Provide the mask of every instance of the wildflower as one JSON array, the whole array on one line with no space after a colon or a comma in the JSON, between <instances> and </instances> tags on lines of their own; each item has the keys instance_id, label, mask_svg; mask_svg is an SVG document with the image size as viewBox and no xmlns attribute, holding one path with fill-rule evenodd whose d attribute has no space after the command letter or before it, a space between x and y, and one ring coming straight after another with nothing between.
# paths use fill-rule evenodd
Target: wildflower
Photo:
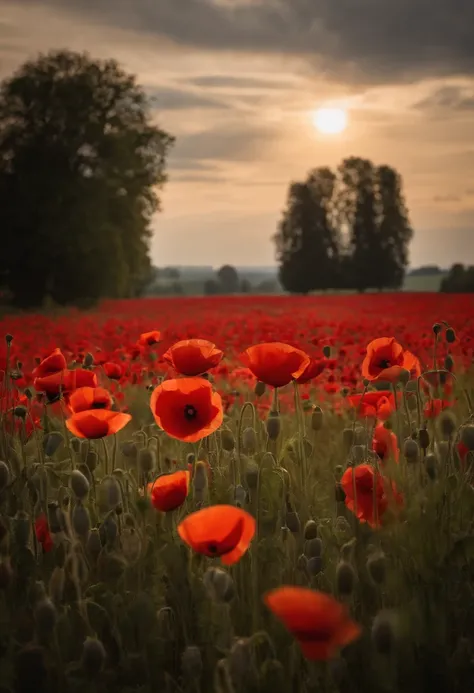
<instances>
[{"instance_id":1,"label":"wildflower","mask_svg":"<svg viewBox=\"0 0 474 693\"><path fill-rule=\"evenodd\" d=\"M321 375L325 369L327 364L326 359L317 359L311 358L308 364L305 368L301 375L295 379L298 384L305 384L315 379Z\"/></svg>"},{"instance_id":2,"label":"wildflower","mask_svg":"<svg viewBox=\"0 0 474 693\"><path fill-rule=\"evenodd\" d=\"M353 513L357 511L357 517L361 522L365 522L374 527L379 526L381 518L385 512L388 506L388 500L385 490L385 484L380 474L374 470L372 466L366 464L362 464L354 468L349 467L345 472L341 480L341 484L345 494L345 504Z\"/></svg>"},{"instance_id":3,"label":"wildflower","mask_svg":"<svg viewBox=\"0 0 474 693\"><path fill-rule=\"evenodd\" d=\"M329 595L301 587L283 586L266 594L264 600L267 606L286 627L298 642L305 657L310 660L329 660L342 648L361 636L361 627L350 619L347 609Z\"/></svg>"},{"instance_id":4,"label":"wildflower","mask_svg":"<svg viewBox=\"0 0 474 693\"><path fill-rule=\"evenodd\" d=\"M43 378L67 369L67 363L65 357L59 348L56 348L49 356L42 360L32 372L32 376L35 378Z\"/></svg>"},{"instance_id":5,"label":"wildflower","mask_svg":"<svg viewBox=\"0 0 474 693\"><path fill-rule=\"evenodd\" d=\"M185 501L188 494L190 478L190 471L177 471L173 473L160 476L152 483L148 484L148 489L153 507L162 512L169 512L181 506Z\"/></svg>"},{"instance_id":6,"label":"wildflower","mask_svg":"<svg viewBox=\"0 0 474 693\"><path fill-rule=\"evenodd\" d=\"M131 415L104 409L98 409L96 410L86 410L75 414L66 421L66 426L72 434L80 438L97 439L115 434L126 426L131 420Z\"/></svg>"},{"instance_id":7,"label":"wildflower","mask_svg":"<svg viewBox=\"0 0 474 693\"><path fill-rule=\"evenodd\" d=\"M68 398L68 406L74 414L77 413L88 410L99 409L110 409L113 402L111 395L107 390L101 387L82 387L75 390Z\"/></svg>"},{"instance_id":8,"label":"wildflower","mask_svg":"<svg viewBox=\"0 0 474 693\"><path fill-rule=\"evenodd\" d=\"M163 356L163 360L170 365L179 373L185 376L195 376L200 375L217 366L220 362L223 356L223 352L216 347L214 343L201 339L190 339L180 341L173 345Z\"/></svg>"},{"instance_id":9,"label":"wildflower","mask_svg":"<svg viewBox=\"0 0 474 693\"><path fill-rule=\"evenodd\" d=\"M255 519L245 511L232 505L214 505L195 512L186 517L178 526L178 533L182 540L187 544L197 553L212 557L220 557L224 565L231 565L239 561L249 547L255 533Z\"/></svg>"},{"instance_id":10,"label":"wildflower","mask_svg":"<svg viewBox=\"0 0 474 693\"><path fill-rule=\"evenodd\" d=\"M426 403L423 410L424 417L427 419L433 419L438 418L443 411L453 405L451 402L438 398L434 399L430 399Z\"/></svg>"},{"instance_id":11,"label":"wildflower","mask_svg":"<svg viewBox=\"0 0 474 693\"><path fill-rule=\"evenodd\" d=\"M397 463L399 460L399 454L400 454L397 437L393 431L389 430L382 424L378 424L375 428L372 443L372 448L382 462L386 462L391 456Z\"/></svg>"},{"instance_id":12,"label":"wildflower","mask_svg":"<svg viewBox=\"0 0 474 693\"><path fill-rule=\"evenodd\" d=\"M137 341L137 346L142 347L151 346L160 342L161 340L161 333L157 330L146 332L147 333L142 333Z\"/></svg>"},{"instance_id":13,"label":"wildflower","mask_svg":"<svg viewBox=\"0 0 474 693\"><path fill-rule=\"evenodd\" d=\"M121 365L113 362L107 362L103 364L103 368L106 375L109 379L116 380L120 380L123 374L123 369Z\"/></svg>"},{"instance_id":14,"label":"wildflower","mask_svg":"<svg viewBox=\"0 0 474 693\"><path fill-rule=\"evenodd\" d=\"M251 346L241 355L241 359L259 381L276 388L284 386L301 376L310 362L309 356L301 350L281 342L271 342Z\"/></svg>"},{"instance_id":15,"label":"wildflower","mask_svg":"<svg viewBox=\"0 0 474 693\"><path fill-rule=\"evenodd\" d=\"M367 347L367 353L362 365L362 373L363 377L370 381L378 380L396 383L399 379L402 369L408 370L412 378L418 377L421 373L421 367L418 359L410 352L406 350L393 338L378 338L369 343Z\"/></svg>"},{"instance_id":16,"label":"wildflower","mask_svg":"<svg viewBox=\"0 0 474 693\"><path fill-rule=\"evenodd\" d=\"M166 380L154 390L151 396L150 405L152 413L158 426L172 437L185 442L196 442L216 431L222 423L223 419L222 399L218 393L214 392L209 382L201 378L183 378L179 379Z\"/></svg>"},{"instance_id":17,"label":"wildflower","mask_svg":"<svg viewBox=\"0 0 474 693\"><path fill-rule=\"evenodd\" d=\"M42 514L35 520L35 533L37 541L41 544L44 553L47 553L51 551L53 547L53 541L49 529L48 521L47 520L46 515Z\"/></svg>"},{"instance_id":18,"label":"wildflower","mask_svg":"<svg viewBox=\"0 0 474 693\"><path fill-rule=\"evenodd\" d=\"M360 419L377 419L380 421L384 421L390 418L394 411L394 395L390 391L384 390L378 391L369 391L361 394L349 395L348 400L351 405L356 411Z\"/></svg>"}]
</instances>

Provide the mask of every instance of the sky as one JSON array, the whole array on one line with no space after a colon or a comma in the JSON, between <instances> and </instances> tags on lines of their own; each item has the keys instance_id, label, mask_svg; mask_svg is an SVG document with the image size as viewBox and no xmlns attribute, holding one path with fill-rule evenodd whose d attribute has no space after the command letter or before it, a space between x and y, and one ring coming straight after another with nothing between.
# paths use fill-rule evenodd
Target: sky
<instances>
[{"instance_id":1,"label":"sky","mask_svg":"<svg viewBox=\"0 0 474 693\"><path fill-rule=\"evenodd\" d=\"M324 165L335 167L347 156L360 156L395 167L403 177L405 195L415 236L410 249L411 266L436 262L444 267L456 261L474 262L474 0L207 0L0 0L0 79L10 74L27 59L51 49L87 50L95 58L116 58L126 70L133 72L153 100L153 116L159 125L177 138L168 165L169 180L162 193L163 212L155 217L152 256L156 265L271 265L275 263L272 237L284 206L290 181L304 179L311 168ZM347 109L350 123L343 135L324 137L313 127L312 114L317 108L336 105Z\"/></svg>"}]
</instances>

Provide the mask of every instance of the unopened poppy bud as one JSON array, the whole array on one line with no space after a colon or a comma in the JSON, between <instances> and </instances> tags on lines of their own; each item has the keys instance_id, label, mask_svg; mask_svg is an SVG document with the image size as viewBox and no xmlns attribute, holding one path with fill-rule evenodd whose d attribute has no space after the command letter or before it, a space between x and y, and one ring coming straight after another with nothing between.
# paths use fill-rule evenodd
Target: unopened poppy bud
<instances>
[{"instance_id":1,"label":"unopened poppy bud","mask_svg":"<svg viewBox=\"0 0 474 693\"><path fill-rule=\"evenodd\" d=\"M86 675L92 678L98 675L101 671L104 665L106 657L106 651L101 641L95 638L87 638L84 643L83 646L81 662L82 667Z\"/></svg>"},{"instance_id":2,"label":"unopened poppy bud","mask_svg":"<svg viewBox=\"0 0 474 693\"><path fill-rule=\"evenodd\" d=\"M44 437L43 442L43 447L44 451L47 456L52 457L59 448L64 439L61 433L56 431L52 431Z\"/></svg>"},{"instance_id":3,"label":"unopened poppy bud","mask_svg":"<svg viewBox=\"0 0 474 693\"><path fill-rule=\"evenodd\" d=\"M86 550L89 556L91 556L93 560L96 560L98 556L102 549L102 543L100 538L99 529L92 529L88 537L86 544Z\"/></svg>"},{"instance_id":4,"label":"unopened poppy bud","mask_svg":"<svg viewBox=\"0 0 474 693\"><path fill-rule=\"evenodd\" d=\"M323 348L323 354L325 358L329 359L331 356L331 349L330 345L325 345Z\"/></svg>"},{"instance_id":5,"label":"unopened poppy bud","mask_svg":"<svg viewBox=\"0 0 474 693\"><path fill-rule=\"evenodd\" d=\"M248 488L253 490L257 488L258 484L259 476L259 469L258 465L250 461L247 465L245 473L245 477Z\"/></svg>"},{"instance_id":6,"label":"unopened poppy bud","mask_svg":"<svg viewBox=\"0 0 474 693\"><path fill-rule=\"evenodd\" d=\"M342 433L342 439L344 447L346 451L349 451L353 444L354 438L354 432L352 428L345 428Z\"/></svg>"},{"instance_id":7,"label":"unopened poppy bud","mask_svg":"<svg viewBox=\"0 0 474 693\"><path fill-rule=\"evenodd\" d=\"M436 336L440 334L442 330L442 325L438 323L435 323L432 328L433 332Z\"/></svg>"},{"instance_id":8,"label":"unopened poppy bud","mask_svg":"<svg viewBox=\"0 0 474 693\"><path fill-rule=\"evenodd\" d=\"M308 559L307 566L308 573L313 577L317 575L321 572L322 568L322 560L321 556L315 556Z\"/></svg>"},{"instance_id":9,"label":"unopened poppy bud","mask_svg":"<svg viewBox=\"0 0 474 693\"><path fill-rule=\"evenodd\" d=\"M322 541L318 536L313 538L305 541L304 550L304 554L309 558L317 557L321 555L322 551Z\"/></svg>"},{"instance_id":10,"label":"unopened poppy bud","mask_svg":"<svg viewBox=\"0 0 474 693\"><path fill-rule=\"evenodd\" d=\"M78 536L83 537L87 537L90 529L90 517L87 509L80 502L73 508L71 520L74 531Z\"/></svg>"},{"instance_id":11,"label":"unopened poppy bud","mask_svg":"<svg viewBox=\"0 0 474 693\"><path fill-rule=\"evenodd\" d=\"M208 471L206 462L199 460L195 465L194 469L193 480L193 485L194 491L203 492L207 489L208 485Z\"/></svg>"},{"instance_id":12,"label":"unopened poppy bud","mask_svg":"<svg viewBox=\"0 0 474 693\"><path fill-rule=\"evenodd\" d=\"M438 426L442 436L444 440L449 440L453 436L457 429L457 422L455 417L453 413L449 411L443 411L438 420Z\"/></svg>"},{"instance_id":13,"label":"unopened poppy bud","mask_svg":"<svg viewBox=\"0 0 474 693\"><path fill-rule=\"evenodd\" d=\"M117 538L118 530L117 522L115 520L113 514L108 515L104 521L99 528L99 533L101 537L102 544L113 544Z\"/></svg>"},{"instance_id":14,"label":"unopened poppy bud","mask_svg":"<svg viewBox=\"0 0 474 693\"><path fill-rule=\"evenodd\" d=\"M260 397L264 395L266 390L266 386L264 382L258 381L255 386L255 390L254 390L256 397Z\"/></svg>"},{"instance_id":15,"label":"unopened poppy bud","mask_svg":"<svg viewBox=\"0 0 474 693\"><path fill-rule=\"evenodd\" d=\"M123 455L128 458L136 459L138 455L138 448L137 444L133 441L127 441L122 444L121 449Z\"/></svg>"},{"instance_id":16,"label":"unopened poppy bud","mask_svg":"<svg viewBox=\"0 0 474 693\"><path fill-rule=\"evenodd\" d=\"M336 571L336 585L338 594L342 596L350 596L353 591L355 583L355 573L351 564L343 559L338 565Z\"/></svg>"},{"instance_id":17,"label":"unopened poppy bud","mask_svg":"<svg viewBox=\"0 0 474 693\"><path fill-rule=\"evenodd\" d=\"M56 604L60 604L62 600L64 591L65 579L65 573L64 568L56 566L53 571L50 578L48 586L48 593L51 600Z\"/></svg>"},{"instance_id":18,"label":"unopened poppy bud","mask_svg":"<svg viewBox=\"0 0 474 693\"><path fill-rule=\"evenodd\" d=\"M126 527L121 531L120 539L123 556L127 560L129 564L135 564L140 557L142 548L142 542L140 536L135 528Z\"/></svg>"},{"instance_id":19,"label":"unopened poppy bud","mask_svg":"<svg viewBox=\"0 0 474 693\"><path fill-rule=\"evenodd\" d=\"M141 472L145 474L149 474L156 466L156 455L153 449L147 447L140 450L138 456L138 465Z\"/></svg>"},{"instance_id":20,"label":"unopened poppy bud","mask_svg":"<svg viewBox=\"0 0 474 693\"><path fill-rule=\"evenodd\" d=\"M311 419L311 426L312 430L317 431L321 430L323 426L324 419L324 415L320 406L316 406L313 411Z\"/></svg>"},{"instance_id":21,"label":"unopened poppy bud","mask_svg":"<svg viewBox=\"0 0 474 693\"><path fill-rule=\"evenodd\" d=\"M237 506L241 507L242 506L246 503L247 499L247 492L243 486L238 484L235 488L234 495L235 502Z\"/></svg>"},{"instance_id":22,"label":"unopened poppy bud","mask_svg":"<svg viewBox=\"0 0 474 693\"><path fill-rule=\"evenodd\" d=\"M392 650L395 642L395 634L393 620L388 613L380 612L375 618L372 628L372 641L378 653L385 655L389 655Z\"/></svg>"},{"instance_id":23,"label":"unopened poppy bud","mask_svg":"<svg viewBox=\"0 0 474 693\"><path fill-rule=\"evenodd\" d=\"M80 452L81 448L81 440L76 437L71 437L70 440L70 444L74 452L77 454Z\"/></svg>"},{"instance_id":24,"label":"unopened poppy bud","mask_svg":"<svg viewBox=\"0 0 474 693\"><path fill-rule=\"evenodd\" d=\"M405 440L403 448L403 453L405 457L408 462L414 462L418 461L420 453L420 449L417 442L411 438Z\"/></svg>"},{"instance_id":25,"label":"unopened poppy bud","mask_svg":"<svg viewBox=\"0 0 474 693\"><path fill-rule=\"evenodd\" d=\"M13 576L13 572L11 566L9 558L4 558L0 563L0 590L6 590L10 584Z\"/></svg>"},{"instance_id":26,"label":"unopened poppy bud","mask_svg":"<svg viewBox=\"0 0 474 693\"><path fill-rule=\"evenodd\" d=\"M5 340L8 347L12 342L13 340L13 336L12 335L7 333L5 336Z\"/></svg>"},{"instance_id":27,"label":"unopened poppy bud","mask_svg":"<svg viewBox=\"0 0 474 693\"><path fill-rule=\"evenodd\" d=\"M364 461L366 456L366 448L362 445L354 445L352 448L351 452L351 456L353 460L356 464L360 463Z\"/></svg>"},{"instance_id":28,"label":"unopened poppy bud","mask_svg":"<svg viewBox=\"0 0 474 693\"><path fill-rule=\"evenodd\" d=\"M302 554L298 557L297 562L297 566L296 564L297 569L303 572L307 572L308 559L306 555Z\"/></svg>"},{"instance_id":29,"label":"unopened poppy bud","mask_svg":"<svg viewBox=\"0 0 474 693\"><path fill-rule=\"evenodd\" d=\"M235 439L233 433L230 429L226 428L221 431L221 444L224 451L230 452L234 450L235 444Z\"/></svg>"},{"instance_id":30,"label":"unopened poppy bud","mask_svg":"<svg viewBox=\"0 0 474 693\"><path fill-rule=\"evenodd\" d=\"M220 568L212 567L207 569L203 577L203 583L211 599L218 602L228 603L232 600L235 594L234 582L230 574Z\"/></svg>"},{"instance_id":31,"label":"unopened poppy bud","mask_svg":"<svg viewBox=\"0 0 474 693\"><path fill-rule=\"evenodd\" d=\"M5 462L4 461L0 461L0 491L3 491L7 486L9 482L10 478L10 472L9 468Z\"/></svg>"},{"instance_id":32,"label":"unopened poppy bud","mask_svg":"<svg viewBox=\"0 0 474 693\"><path fill-rule=\"evenodd\" d=\"M304 539L309 540L317 538L318 534L318 528L317 524L314 520L310 520L305 523L304 529Z\"/></svg>"},{"instance_id":33,"label":"unopened poppy bud","mask_svg":"<svg viewBox=\"0 0 474 693\"><path fill-rule=\"evenodd\" d=\"M444 360L444 366L447 371L452 372L454 368L454 360L451 354L447 354Z\"/></svg>"},{"instance_id":34,"label":"unopened poppy bud","mask_svg":"<svg viewBox=\"0 0 474 693\"><path fill-rule=\"evenodd\" d=\"M256 433L254 429L249 427L243 431L242 438L242 442L243 448L246 454L251 455L255 454L258 446L258 442Z\"/></svg>"},{"instance_id":35,"label":"unopened poppy bud","mask_svg":"<svg viewBox=\"0 0 474 693\"><path fill-rule=\"evenodd\" d=\"M38 635L42 638L49 636L53 631L55 627L57 618L56 608L50 599L44 597L36 606L34 612L35 624Z\"/></svg>"},{"instance_id":36,"label":"unopened poppy bud","mask_svg":"<svg viewBox=\"0 0 474 693\"><path fill-rule=\"evenodd\" d=\"M283 542L286 542L291 533L290 529L285 525L283 525L280 530L281 534L281 538Z\"/></svg>"},{"instance_id":37,"label":"unopened poppy bud","mask_svg":"<svg viewBox=\"0 0 474 693\"><path fill-rule=\"evenodd\" d=\"M410 380L411 376L410 372L406 369L402 368L400 371L399 375L398 380L402 385L406 385Z\"/></svg>"},{"instance_id":38,"label":"unopened poppy bud","mask_svg":"<svg viewBox=\"0 0 474 693\"><path fill-rule=\"evenodd\" d=\"M23 511L19 511L15 517L14 530L14 534L15 540L18 545L23 547L27 545L29 541L30 535L30 521L28 515Z\"/></svg>"},{"instance_id":39,"label":"unopened poppy bud","mask_svg":"<svg viewBox=\"0 0 474 693\"><path fill-rule=\"evenodd\" d=\"M336 502L341 503L345 502L346 495L344 490L341 484L336 482L335 487L335 498Z\"/></svg>"},{"instance_id":40,"label":"unopened poppy bud","mask_svg":"<svg viewBox=\"0 0 474 693\"><path fill-rule=\"evenodd\" d=\"M121 494L120 487L118 481L114 478L105 478L101 483L99 489L102 501L107 509L112 510L120 503L121 499Z\"/></svg>"},{"instance_id":41,"label":"unopened poppy bud","mask_svg":"<svg viewBox=\"0 0 474 693\"><path fill-rule=\"evenodd\" d=\"M194 453L188 453L186 457L186 464L188 467L188 468L194 465L196 459Z\"/></svg>"},{"instance_id":42,"label":"unopened poppy bud","mask_svg":"<svg viewBox=\"0 0 474 693\"><path fill-rule=\"evenodd\" d=\"M437 471L438 463L436 455L432 453L429 453L424 460L426 471L430 479L433 480L437 477Z\"/></svg>"},{"instance_id":43,"label":"unopened poppy bud","mask_svg":"<svg viewBox=\"0 0 474 693\"><path fill-rule=\"evenodd\" d=\"M24 405L19 405L14 408L14 415L18 418L23 420L26 418L27 414L27 409Z\"/></svg>"},{"instance_id":44,"label":"unopened poppy bud","mask_svg":"<svg viewBox=\"0 0 474 693\"><path fill-rule=\"evenodd\" d=\"M277 440L280 434L281 426L279 413L275 411L271 411L268 418L266 422L266 428L267 434L270 440Z\"/></svg>"},{"instance_id":45,"label":"unopened poppy bud","mask_svg":"<svg viewBox=\"0 0 474 693\"><path fill-rule=\"evenodd\" d=\"M466 425L461 428L460 435L460 441L469 451L474 450L474 425Z\"/></svg>"},{"instance_id":46,"label":"unopened poppy bud","mask_svg":"<svg viewBox=\"0 0 474 693\"><path fill-rule=\"evenodd\" d=\"M203 666L201 653L198 647L190 644L185 650L181 658L181 666L184 677L190 680L196 680L201 678Z\"/></svg>"},{"instance_id":47,"label":"unopened poppy bud","mask_svg":"<svg viewBox=\"0 0 474 693\"><path fill-rule=\"evenodd\" d=\"M87 496L89 492L89 483L87 479L82 472L76 469L72 471L70 478L70 486L74 494L78 500L84 500Z\"/></svg>"},{"instance_id":48,"label":"unopened poppy bud","mask_svg":"<svg viewBox=\"0 0 474 693\"><path fill-rule=\"evenodd\" d=\"M84 358L83 364L85 368L90 368L94 363L94 359L93 355L89 352L87 352Z\"/></svg>"},{"instance_id":49,"label":"unopened poppy bud","mask_svg":"<svg viewBox=\"0 0 474 693\"><path fill-rule=\"evenodd\" d=\"M29 388L25 388L24 393L26 397L29 401L33 398L33 393L31 389Z\"/></svg>"},{"instance_id":50,"label":"unopened poppy bud","mask_svg":"<svg viewBox=\"0 0 474 693\"><path fill-rule=\"evenodd\" d=\"M425 452L428 448L430 444L430 437L428 432L426 428L419 429L418 436L419 445Z\"/></svg>"},{"instance_id":51,"label":"unopened poppy bud","mask_svg":"<svg viewBox=\"0 0 474 693\"><path fill-rule=\"evenodd\" d=\"M456 334L454 329L450 327L446 330L445 337L447 343L452 344L456 341Z\"/></svg>"},{"instance_id":52,"label":"unopened poppy bud","mask_svg":"<svg viewBox=\"0 0 474 693\"><path fill-rule=\"evenodd\" d=\"M296 534L301 531L301 524L300 519L298 513L292 511L286 512L286 525L292 533Z\"/></svg>"},{"instance_id":53,"label":"unopened poppy bud","mask_svg":"<svg viewBox=\"0 0 474 693\"><path fill-rule=\"evenodd\" d=\"M382 552L378 552L369 557L367 563L367 569L370 576L374 583L379 584L383 584L385 580L386 572L386 560L385 556Z\"/></svg>"}]
</instances>

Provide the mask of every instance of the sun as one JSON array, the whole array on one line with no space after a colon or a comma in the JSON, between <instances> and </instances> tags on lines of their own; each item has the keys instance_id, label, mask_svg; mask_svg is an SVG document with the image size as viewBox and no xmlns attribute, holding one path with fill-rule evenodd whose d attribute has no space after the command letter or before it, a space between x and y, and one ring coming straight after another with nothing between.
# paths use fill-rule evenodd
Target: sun
<instances>
[{"instance_id":1,"label":"sun","mask_svg":"<svg viewBox=\"0 0 474 693\"><path fill-rule=\"evenodd\" d=\"M340 134L347 128L347 114L345 110L341 108L321 108L314 112L313 117L313 123L315 127L320 133L329 135Z\"/></svg>"}]
</instances>

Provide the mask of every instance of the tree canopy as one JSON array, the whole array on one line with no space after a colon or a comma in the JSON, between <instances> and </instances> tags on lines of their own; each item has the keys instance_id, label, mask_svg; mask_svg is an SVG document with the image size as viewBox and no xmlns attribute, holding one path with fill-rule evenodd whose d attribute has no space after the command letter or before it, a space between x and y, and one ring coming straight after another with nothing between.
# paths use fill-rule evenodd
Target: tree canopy
<instances>
[{"instance_id":1,"label":"tree canopy","mask_svg":"<svg viewBox=\"0 0 474 693\"><path fill-rule=\"evenodd\" d=\"M3 250L0 260L0 281L11 293L15 303L21 306L39 306L46 296L61 304L88 298L133 296L138 294L151 270L148 252L151 234L150 223L152 216L161 208L158 193L166 181L165 164L173 138L153 123L146 96L133 75L128 74L113 60L97 61L84 54L61 51L47 54L25 63L14 75L3 82L0 89L0 198Z\"/></svg>"}]
</instances>

